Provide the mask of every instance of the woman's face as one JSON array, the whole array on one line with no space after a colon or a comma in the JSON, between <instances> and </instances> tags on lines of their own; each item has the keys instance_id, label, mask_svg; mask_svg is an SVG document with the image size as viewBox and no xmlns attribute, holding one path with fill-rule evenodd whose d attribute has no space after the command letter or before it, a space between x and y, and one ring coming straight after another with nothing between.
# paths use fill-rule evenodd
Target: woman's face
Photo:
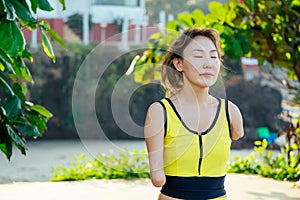
<instances>
[{"instance_id":1,"label":"woman's face","mask_svg":"<svg viewBox=\"0 0 300 200\"><path fill-rule=\"evenodd\" d=\"M192 84L202 88L210 87L216 82L220 69L220 61L217 50L213 42L209 38L202 36L196 36L187 46L183 52L182 73L184 78Z\"/></svg>"}]
</instances>

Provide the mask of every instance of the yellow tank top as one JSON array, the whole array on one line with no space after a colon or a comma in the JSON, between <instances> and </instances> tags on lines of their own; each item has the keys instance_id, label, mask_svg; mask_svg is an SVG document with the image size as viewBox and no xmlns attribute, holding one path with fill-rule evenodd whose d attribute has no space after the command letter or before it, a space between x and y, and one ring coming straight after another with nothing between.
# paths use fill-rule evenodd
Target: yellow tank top
<instances>
[{"instance_id":1,"label":"yellow tank top","mask_svg":"<svg viewBox=\"0 0 300 200\"><path fill-rule=\"evenodd\" d=\"M165 126L164 151L164 170L166 175L188 177L192 176L201 177L215 177L224 176L226 173L226 164L230 155L230 149L231 143L228 110L226 101L219 99L219 103L215 119L208 130L200 134L188 128L184 122L182 121L180 116L170 99L166 98L160 101L166 111L165 114L166 121Z\"/></svg>"}]
</instances>

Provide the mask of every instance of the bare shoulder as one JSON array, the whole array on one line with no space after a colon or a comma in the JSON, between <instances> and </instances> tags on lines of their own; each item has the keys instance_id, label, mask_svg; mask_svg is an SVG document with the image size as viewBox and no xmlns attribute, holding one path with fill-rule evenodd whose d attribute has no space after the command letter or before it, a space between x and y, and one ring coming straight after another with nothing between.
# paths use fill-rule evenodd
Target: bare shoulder
<instances>
[{"instance_id":1,"label":"bare shoulder","mask_svg":"<svg viewBox=\"0 0 300 200\"><path fill-rule=\"evenodd\" d=\"M158 112L158 113L163 112L163 106L157 101L155 102L154 102L149 106L148 111L149 113L149 111Z\"/></svg>"},{"instance_id":2,"label":"bare shoulder","mask_svg":"<svg viewBox=\"0 0 300 200\"><path fill-rule=\"evenodd\" d=\"M158 102L155 102L151 104L148 109L147 113L147 117L150 117L154 119L157 118L160 120L162 120L164 117L164 109L162 104Z\"/></svg>"},{"instance_id":3,"label":"bare shoulder","mask_svg":"<svg viewBox=\"0 0 300 200\"><path fill-rule=\"evenodd\" d=\"M152 136L162 131L163 126L164 128L165 117L163 105L162 105L158 102L154 102L149 106L146 117L145 124L144 129L145 127L145 136L151 137Z\"/></svg>"},{"instance_id":4,"label":"bare shoulder","mask_svg":"<svg viewBox=\"0 0 300 200\"><path fill-rule=\"evenodd\" d=\"M229 112L231 117L235 117L237 115L241 115L240 109L239 109L237 105L236 105L232 102L228 100L228 106Z\"/></svg>"},{"instance_id":5,"label":"bare shoulder","mask_svg":"<svg viewBox=\"0 0 300 200\"><path fill-rule=\"evenodd\" d=\"M233 103L234 102L228 101L228 106L229 114L230 118L231 132L232 139L236 140L242 137L243 137L244 133L243 124L243 120L242 115L238 106Z\"/></svg>"}]
</instances>

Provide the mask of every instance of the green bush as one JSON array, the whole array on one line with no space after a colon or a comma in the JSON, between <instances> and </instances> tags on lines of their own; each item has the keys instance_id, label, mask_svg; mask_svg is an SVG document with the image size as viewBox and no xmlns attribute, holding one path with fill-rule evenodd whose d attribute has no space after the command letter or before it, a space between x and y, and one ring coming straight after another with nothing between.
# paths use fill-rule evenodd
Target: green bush
<instances>
[{"instance_id":1,"label":"green bush","mask_svg":"<svg viewBox=\"0 0 300 200\"><path fill-rule=\"evenodd\" d=\"M130 151L127 150L119 152L118 156L114 155L111 151L111 155L101 154L93 159L85 162L86 156L87 155L83 154L75 156L71 168L60 166L57 168L53 167L52 177L51 181L69 181L95 179L122 179L145 178L150 178L149 167L146 150L140 152L137 150ZM261 142L257 140L256 145L261 145L256 147L255 147L253 152L249 155L243 158L240 156L234 156L233 161L227 165L227 173L233 173L256 174L266 177L269 177L278 180L296 181L300 179L300 165L299 158L294 150L291 152L288 159L286 148L282 148L280 153L277 155L273 155L275 151L267 150L267 141L265 140Z\"/></svg>"},{"instance_id":2,"label":"green bush","mask_svg":"<svg viewBox=\"0 0 300 200\"><path fill-rule=\"evenodd\" d=\"M255 147L253 152L249 155L243 158L239 156L234 156L232 160L235 160L227 165L227 172L232 173L257 174L266 177L270 177L278 180L282 180L295 181L300 179L300 165L299 158L296 153L295 150L290 152L288 157L288 152L285 148L281 148L281 152L278 155L274 156L274 151L267 151L267 146L268 144L266 140L262 141L263 142L257 141L256 143L257 147Z\"/></svg>"},{"instance_id":3,"label":"green bush","mask_svg":"<svg viewBox=\"0 0 300 200\"><path fill-rule=\"evenodd\" d=\"M111 155L101 154L95 158L87 162L84 161L87 155L83 154L75 157L71 167L69 168L61 166L57 168L53 168L52 181L73 181L77 180L100 179L121 179L144 178L150 178L149 168L146 151L139 152L138 150L134 150L130 152L126 149L124 152L120 151L118 156L115 156L111 151Z\"/></svg>"}]
</instances>

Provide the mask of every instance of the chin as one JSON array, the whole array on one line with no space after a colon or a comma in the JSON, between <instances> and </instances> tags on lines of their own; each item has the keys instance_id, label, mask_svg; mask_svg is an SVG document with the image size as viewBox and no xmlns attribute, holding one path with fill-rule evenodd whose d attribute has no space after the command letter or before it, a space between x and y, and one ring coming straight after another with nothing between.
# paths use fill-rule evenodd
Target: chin
<instances>
[{"instance_id":1,"label":"chin","mask_svg":"<svg viewBox=\"0 0 300 200\"><path fill-rule=\"evenodd\" d=\"M215 83L215 81L205 81L207 82L202 82L197 84L197 86L205 88L213 86Z\"/></svg>"}]
</instances>

